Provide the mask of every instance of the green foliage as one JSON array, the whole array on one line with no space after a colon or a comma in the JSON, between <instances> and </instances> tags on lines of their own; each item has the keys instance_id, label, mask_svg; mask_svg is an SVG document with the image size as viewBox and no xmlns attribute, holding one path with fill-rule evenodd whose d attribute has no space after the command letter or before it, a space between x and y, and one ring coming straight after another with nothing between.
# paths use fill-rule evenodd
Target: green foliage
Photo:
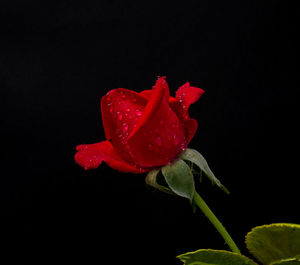
<instances>
[{"instance_id":1,"label":"green foliage","mask_svg":"<svg viewBox=\"0 0 300 265\"><path fill-rule=\"evenodd\" d=\"M278 224L265 225L253 228L252 231L247 234L246 239L246 243L249 250L255 258L264 264L269 265L278 264L285 265L292 264L296 264L300 265L300 225L280 223Z\"/></svg>"},{"instance_id":2,"label":"green foliage","mask_svg":"<svg viewBox=\"0 0 300 265\"><path fill-rule=\"evenodd\" d=\"M221 250L202 249L194 252L191 252L180 255L178 258L187 265L210 265L208 264L215 265L257 265L255 262L244 256L239 254L227 251Z\"/></svg>"},{"instance_id":3,"label":"green foliage","mask_svg":"<svg viewBox=\"0 0 300 265\"><path fill-rule=\"evenodd\" d=\"M300 265L300 225L294 224L279 223L277 224L265 225L253 228L246 236L246 244L251 254L260 262L264 265ZM194 164L200 169L200 176L204 175L224 191L229 194L228 191L214 175L203 156L195 150L191 149L187 149L181 153L180 158L172 163L149 172L146 178L146 183L151 186L164 192L178 195L189 199L192 204L195 192L194 174ZM187 265L210 265L253 265L257 263L242 255L236 253L220 250L210 250L200 249L200 250L183 254L177 257Z\"/></svg>"},{"instance_id":4,"label":"green foliage","mask_svg":"<svg viewBox=\"0 0 300 265\"><path fill-rule=\"evenodd\" d=\"M246 236L246 245L253 256L264 265L300 265L300 225L294 224L279 223L277 224L265 225L253 228ZM252 265L256 264L255 262L245 256L236 253L220 250L215 250L201 249L194 252L190 252L177 256L185 265L239 265Z\"/></svg>"},{"instance_id":5,"label":"green foliage","mask_svg":"<svg viewBox=\"0 0 300 265\"><path fill-rule=\"evenodd\" d=\"M270 264L273 265L299 265L300 263L300 256L296 256L296 257L288 259L280 260L281 261L276 261Z\"/></svg>"}]
</instances>

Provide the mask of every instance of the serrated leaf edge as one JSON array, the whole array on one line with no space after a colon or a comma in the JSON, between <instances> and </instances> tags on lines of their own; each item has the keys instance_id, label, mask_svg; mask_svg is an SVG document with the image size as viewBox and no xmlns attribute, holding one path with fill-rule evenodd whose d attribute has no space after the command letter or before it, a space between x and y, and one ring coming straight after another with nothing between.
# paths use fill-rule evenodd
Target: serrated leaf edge
<instances>
[{"instance_id":1,"label":"serrated leaf edge","mask_svg":"<svg viewBox=\"0 0 300 265\"><path fill-rule=\"evenodd\" d=\"M290 261L299 261L300 263L300 258L298 254L296 257L289 258L285 259L277 260L273 262L272 262L268 265L274 265L279 264L283 262Z\"/></svg>"},{"instance_id":2,"label":"serrated leaf edge","mask_svg":"<svg viewBox=\"0 0 300 265\"><path fill-rule=\"evenodd\" d=\"M250 262L254 262L252 263L258 265L256 262L246 256L245 256L241 254L236 253L224 250L207 249L198 249L200 250L193 251L178 255L178 256L175 257L179 259L185 264L185 261L184 261L180 258L185 255L198 253L199 252L207 252L220 253L224 253L231 254L235 256L238 256L244 258Z\"/></svg>"}]
</instances>

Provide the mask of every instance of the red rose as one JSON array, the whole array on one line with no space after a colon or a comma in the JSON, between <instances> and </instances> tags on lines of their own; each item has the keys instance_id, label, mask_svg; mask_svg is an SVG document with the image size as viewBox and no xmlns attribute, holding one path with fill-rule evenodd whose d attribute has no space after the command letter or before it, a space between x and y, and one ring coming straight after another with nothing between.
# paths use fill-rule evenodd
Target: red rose
<instances>
[{"instance_id":1,"label":"red rose","mask_svg":"<svg viewBox=\"0 0 300 265\"><path fill-rule=\"evenodd\" d=\"M101 103L102 117L106 138L108 140L102 142L88 145L79 145L75 157L76 162L86 169L97 168L104 160L110 167L123 172L141 173L149 171L156 167L165 165L177 158L184 149L185 149L197 130L198 125L196 120L189 117L188 113L188 109L191 104L197 101L204 92L202 89L190 86L188 82L179 88L176 93L176 97L170 97L168 84L163 76L157 80L155 85L152 90L145 90L140 93L122 88L112 90L102 97Z\"/></svg>"}]
</instances>

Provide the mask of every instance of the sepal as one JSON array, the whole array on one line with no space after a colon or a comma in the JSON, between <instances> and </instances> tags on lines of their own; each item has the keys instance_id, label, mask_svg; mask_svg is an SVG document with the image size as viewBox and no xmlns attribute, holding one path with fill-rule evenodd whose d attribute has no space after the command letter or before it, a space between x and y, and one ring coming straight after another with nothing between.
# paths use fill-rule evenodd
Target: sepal
<instances>
[{"instance_id":1,"label":"sepal","mask_svg":"<svg viewBox=\"0 0 300 265\"><path fill-rule=\"evenodd\" d=\"M225 186L217 179L209 167L208 164L202 155L197 151L193 149L186 149L180 154L179 158L171 163L161 167L162 168L157 168L149 172L146 177L146 183L151 186L161 191L171 194L175 194L189 199L192 204L195 189L194 176L194 164L199 168L200 180L204 176L211 180L212 183L215 184L228 194L230 193Z\"/></svg>"},{"instance_id":2,"label":"sepal","mask_svg":"<svg viewBox=\"0 0 300 265\"><path fill-rule=\"evenodd\" d=\"M194 177L190 168L182 159L176 159L172 164L164 166L161 170L166 182L171 190L176 194L178 195L189 199L191 203L193 199L195 190Z\"/></svg>"},{"instance_id":3,"label":"sepal","mask_svg":"<svg viewBox=\"0 0 300 265\"><path fill-rule=\"evenodd\" d=\"M181 153L180 157L182 160L192 162L190 163L194 164L199 167L200 171L200 176L204 175L205 176L211 181L213 185L217 185L220 188L226 193L228 194L230 193L226 187L216 178L214 174L209 167L207 162L203 156L197 151L193 149L190 149L188 148Z\"/></svg>"},{"instance_id":4,"label":"sepal","mask_svg":"<svg viewBox=\"0 0 300 265\"><path fill-rule=\"evenodd\" d=\"M149 172L148 173L145 179L146 184L159 190L166 193L171 194L175 194L165 185L160 184L159 177L161 173L161 169L160 168L158 169L154 169Z\"/></svg>"},{"instance_id":5,"label":"sepal","mask_svg":"<svg viewBox=\"0 0 300 265\"><path fill-rule=\"evenodd\" d=\"M173 194L189 199L192 204L195 189L194 178L191 169L187 163L181 159L177 159L170 164L164 166L158 169L154 169L148 173L145 180L147 184L161 191L171 194Z\"/></svg>"}]
</instances>

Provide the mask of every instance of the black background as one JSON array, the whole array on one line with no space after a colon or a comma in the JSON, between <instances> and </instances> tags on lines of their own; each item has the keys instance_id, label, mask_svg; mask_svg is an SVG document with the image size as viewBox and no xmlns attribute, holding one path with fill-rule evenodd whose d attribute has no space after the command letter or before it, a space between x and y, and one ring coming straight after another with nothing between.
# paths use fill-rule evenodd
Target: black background
<instances>
[{"instance_id":1,"label":"black background","mask_svg":"<svg viewBox=\"0 0 300 265\"><path fill-rule=\"evenodd\" d=\"M298 116L296 112L296 61L292 36L296 34L293 7L278 1L267 2L261 1L192 1L188 2L98 1L12 1L0 3L0 49L1 159L0 195L1 211L1 259L9 258L2 264L126 264L181 264L176 260L175 255L201 248L226 249L223 240L199 211L194 214L187 200L155 192L145 186L144 175L123 174L113 170L104 164L97 170L85 171L73 162L76 144L99 142L104 139L99 102L102 95L113 88L122 87L138 91L151 88L158 75L166 75L173 96L178 87L187 81L206 91L201 100L191 107L190 115L198 120L199 128L190 146L205 156L216 175L232 193L228 196L205 180L198 190L230 232L245 254L244 236L253 226L277 222L300 222L297 210L299 198L296 182L298 175L298 150L296 146Z\"/></svg>"}]
</instances>

